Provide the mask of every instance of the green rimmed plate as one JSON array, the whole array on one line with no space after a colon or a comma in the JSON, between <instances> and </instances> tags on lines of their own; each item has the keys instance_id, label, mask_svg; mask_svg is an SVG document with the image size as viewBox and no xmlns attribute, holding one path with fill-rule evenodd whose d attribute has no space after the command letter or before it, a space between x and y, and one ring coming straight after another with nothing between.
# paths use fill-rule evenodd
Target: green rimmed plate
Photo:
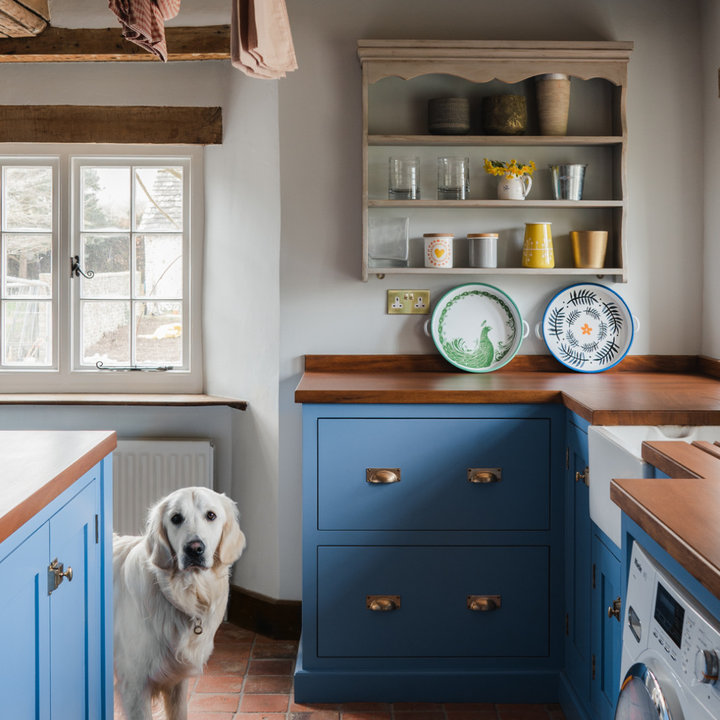
<instances>
[{"instance_id":1,"label":"green rimmed plate","mask_svg":"<svg viewBox=\"0 0 720 720\"><path fill-rule=\"evenodd\" d=\"M515 356L529 329L515 303L507 294L495 287L484 283L473 283L459 286L446 293L436 305L431 320L430 329L433 340L441 355L452 364L465 371L478 373L491 372L505 365Z\"/></svg>"}]
</instances>

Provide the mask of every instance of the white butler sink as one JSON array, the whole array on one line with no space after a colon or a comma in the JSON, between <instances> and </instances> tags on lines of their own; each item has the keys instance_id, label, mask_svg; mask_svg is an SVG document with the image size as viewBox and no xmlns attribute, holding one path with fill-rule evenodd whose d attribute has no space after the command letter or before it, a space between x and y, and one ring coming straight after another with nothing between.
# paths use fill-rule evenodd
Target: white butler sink
<instances>
[{"instance_id":1,"label":"white butler sink","mask_svg":"<svg viewBox=\"0 0 720 720\"><path fill-rule=\"evenodd\" d=\"M654 440L680 440L690 442L695 440L720 441L720 426L590 426L588 431L590 480L589 485L589 495L590 517L617 546L621 547L621 510L610 500L610 483L613 478L635 478L648 477L652 474L650 466L641 459L642 442Z\"/></svg>"}]
</instances>

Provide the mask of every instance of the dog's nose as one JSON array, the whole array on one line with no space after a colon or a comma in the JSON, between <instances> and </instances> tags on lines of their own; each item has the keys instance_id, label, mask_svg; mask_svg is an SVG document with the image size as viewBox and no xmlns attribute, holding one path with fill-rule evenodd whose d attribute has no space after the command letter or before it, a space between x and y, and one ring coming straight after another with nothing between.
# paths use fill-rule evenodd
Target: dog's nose
<instances>
[{"instance_id":1,"label":"dog's nose","mask_svg":"<svg viewBox=\"0 0 720 720\"><path fill-rule=\"evenodd\" d=\"M204 543L201 540L197 539L191 541L187 543L184 549L186 554L190 557L197 558L201 557L204 553L205 547Z\"/></svg>"}]
</instances>

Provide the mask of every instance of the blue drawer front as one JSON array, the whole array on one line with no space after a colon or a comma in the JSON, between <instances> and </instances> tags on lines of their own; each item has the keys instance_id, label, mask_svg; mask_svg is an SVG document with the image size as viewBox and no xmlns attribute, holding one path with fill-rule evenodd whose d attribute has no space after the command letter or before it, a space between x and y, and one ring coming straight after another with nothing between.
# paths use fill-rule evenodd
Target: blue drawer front
<instances>
[{"instance_id":1,"label":"blue drawer front","mask_svg":"<svg viewBox=\"0 0 720 720\"><path fill-rule=\"evenodd\" d=\"M365 547L321 546L318 550L318 583L317 636L319 657L544 657L548 655L549 619L548 576L549 552L547 547ZM486 612L469 610L467 606L467 595L501 595L501 608ZM367 608L367 595L400 596L400 608L385 612L373 611Z\"/></svg>"},{"instance_id":2,"label":"blue drawer front","mask_svg":"<svg viewBox=\"0 0 720 720\"><path fill-rule=\"evenodd\" d=\"M318 525L320 530L544 530L549 528L549 468L550 422L546 419L328 418L319 418L318 424ZM366 468L400 468L400 481L392 484L371 484L366 481ZM468 482L468 468L502 468L501 482L484 484Z\"/></svg>"}]
</instances>

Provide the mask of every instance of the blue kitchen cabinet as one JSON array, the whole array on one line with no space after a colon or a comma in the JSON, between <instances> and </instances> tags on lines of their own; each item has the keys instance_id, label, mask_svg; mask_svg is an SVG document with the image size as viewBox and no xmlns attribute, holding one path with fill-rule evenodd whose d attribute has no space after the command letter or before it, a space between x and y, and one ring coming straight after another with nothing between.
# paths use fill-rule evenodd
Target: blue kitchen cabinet
<instances>
[{"instance_id":1,"label":"blue kitchen cabinet","mask_svg":"<svg viewBox=\"0 0 720 720\"><path fill-rule=\"evenodd\" d=\"M622 604L620 551L597 527L592 538L593 587L592 596L592 618L591 697L592 715L595 720L613 720L619 691L622 633Z\"/></svg>"},{"instance_id":2,"label":"blue kitchen cabinet","mask_svg":"<svg viewBox=\"0 0 720 720\"><path fill-rule=\"evenodd\" d=\"M0 544L0 605L5 621L0 653L0 695L3 699L3 717L45 720L83 719L109 720L113 717L112 696L111 532L111 460L109 455L81 477Z\"/></svg>"},{"instance_id":3,"label":"blue kitchen cabinet","mask_svg":"<svg viewBox=\"0 0 720 720\"><path fill-rule=\"evenodd\" d=\"M539 702L557 700L557 679L562 661L562 475L564 412L558 405L305 405L303 409L303 629L295 675L295 697L299 702L378 701L466 701Z\"/></svg>"},{"instance_id":4,"label":"blue kitchen cabinet","mask_svg":"<svg viewBox=\"0 0 720 720\"><path fill-rule=\"evenodd\" d=\"M569 412L566 427L565 500L565 511L564 515L566 543L564 548L565 570L565 675L573 701L579 712L587 716L590 710L591 660L591 600L592 578L591 543L592 533L589 506L589 487L587 422Z\"/></svg>"}]
</instances>

